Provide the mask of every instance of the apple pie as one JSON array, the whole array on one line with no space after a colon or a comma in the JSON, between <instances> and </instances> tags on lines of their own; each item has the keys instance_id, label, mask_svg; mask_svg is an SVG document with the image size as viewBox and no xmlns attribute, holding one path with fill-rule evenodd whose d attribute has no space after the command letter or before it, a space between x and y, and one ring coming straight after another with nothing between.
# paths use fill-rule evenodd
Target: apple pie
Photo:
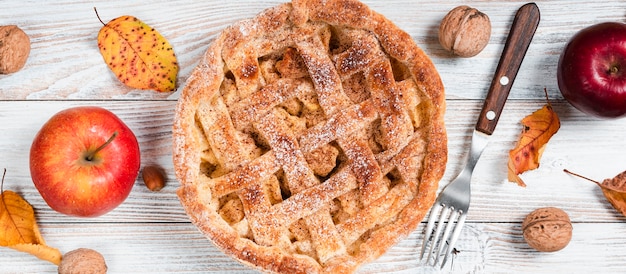
<instances>
[{"instance_id":1,"label":"apple pie","mask_svg":"<svg viewBox=\"0 0 626 274\"><path fill-rule=\"evenodd\" d=\"M280 273L348 273L375 259L416 228L432 205L447 161L447 139L444 123L445 98L442 82L432 62L407 34L383 16L357 0L295 0L263 11L254 18L233 24L216 37L186 82L177 104L173 132L173 158L176 175L181 184L177 194L193 224L221 250L244 264L262 271Z\"/></svg>"}]
</instances>

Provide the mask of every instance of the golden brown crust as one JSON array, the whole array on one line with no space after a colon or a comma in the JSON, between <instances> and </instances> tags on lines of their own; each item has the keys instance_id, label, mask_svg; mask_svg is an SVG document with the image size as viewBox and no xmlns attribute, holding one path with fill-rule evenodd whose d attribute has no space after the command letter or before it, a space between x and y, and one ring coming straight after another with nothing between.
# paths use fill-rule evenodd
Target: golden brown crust
<instances>
[{"instance_id":1,"label":"golden brown crust","mask_svg":"<svg viewBox=\"0 0 626 274\"><path fill-rule=\"evenodd\" d=\"M351 273L362 264L374 260L416 228L434 202L438 182L443 175L447 158L447 140L444 124L445 100L443 86L435 67L423 51L416 46L410 36L384 17L356 0L295 1L266 10L252 19L236 23L223 31L210 46L184 86L177 106L173 130L173 158L176 175L181 184L178 194L182 204L194 224L223 251L245 264L263 271L285 273Z\"/></svg>"}]
</instances>

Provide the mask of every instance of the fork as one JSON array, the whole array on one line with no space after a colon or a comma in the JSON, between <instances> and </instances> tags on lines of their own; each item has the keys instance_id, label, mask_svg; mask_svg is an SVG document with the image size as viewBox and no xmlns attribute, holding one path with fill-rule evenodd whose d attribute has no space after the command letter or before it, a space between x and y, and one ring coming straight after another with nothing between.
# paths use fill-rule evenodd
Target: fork
<instances>
[{"instance_id":1,"label":"fork","mask_svg":"<svg viewBox=\"0 0 626 274\"><path fill-rule=\"evenodd\" d=\"M535 3L528 3L519 8L513 22L497 67L475 128L472 135L470 149L465 161L465 165L457 177L442 190L431 209L425 230L425 234L420 255L420 261L424 258L427 246L430 246L426 263L431 262L431 256L435 256L433 266L437 265L440 257L444 256L441 266L442 269L455 248L455 244L461 232L465 222L470 203L471 191L470 185L474 168L494 131L515 78L539 23L540 15L538 7ZM439 236L443 229L443 236Z\"/></svg>"}]
</instances>

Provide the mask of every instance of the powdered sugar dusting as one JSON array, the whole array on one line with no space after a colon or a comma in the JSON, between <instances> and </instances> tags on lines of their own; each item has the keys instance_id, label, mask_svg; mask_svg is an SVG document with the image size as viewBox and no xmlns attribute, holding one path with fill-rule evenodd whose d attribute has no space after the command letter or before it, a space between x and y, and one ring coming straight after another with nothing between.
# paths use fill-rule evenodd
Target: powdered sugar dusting
<instances>
[{"instance_id":1,"label":"powdered sugar dusting","mask_svg":"<svg viewBox=\"0 0 626 274\"><path fill-rule=\"evenodd\" d=\"M176 130L178 144L187 145L180 154L187 158L204 158L175 162L176 166L192 164L181 184L181 201L194 222L223 249L270 272L288 269L287 262L297 260L298 271L315 273L324 268L331 269L340 261L338 270L350 272L360 263L368 260L392 244L368 239L382 233L386 239L395 239L398 233L404 234L426 213L416 207L415 195L421 195L420 206L430 203L437 183L417 181L425 175L436 179L440 174L428 175L433 165L438 173L443 163L429 160L429 153L442 144L442 130L431 132L433 126L439 126L441 113L433 107L444 103L421 104L418 109L412 97L402 98L405 92L432 92L424 81L432 78L433 69L406 64L413 75L420 75L419 81L403 71L401 79L418 83L419 88L397 88L388 52L406 51L393 59L402 61L423 57L403 32L356 0L297 0L292 5L286 4L267 11L255 18L234 25L216 40L216 49L199 64L198 69L214 71L213 76L198 74L190 79L198 83L223 72L225 77L212 84L184 90L180 102L195 102L178 119L185 119L202 128ZM300 19L314 18L316 22L303 20L296 28L288 19L291 8L303 9L293 13ZM323 161L327 166L321 176L313 167L315 161ZM195 174L189 171L202 172L203 180L194 180ZM232 221L219 214L233 213ZM199 154L195 150L198 143L204 143ZM311 157L314 153L335 155ZM277 260L277 249L285 259ZM404 209L414 213L400 215ZM196 138L205 138L209 141L198 142ZM407 45L393 45L398 40Z\"/></svg>"}]
</instances>

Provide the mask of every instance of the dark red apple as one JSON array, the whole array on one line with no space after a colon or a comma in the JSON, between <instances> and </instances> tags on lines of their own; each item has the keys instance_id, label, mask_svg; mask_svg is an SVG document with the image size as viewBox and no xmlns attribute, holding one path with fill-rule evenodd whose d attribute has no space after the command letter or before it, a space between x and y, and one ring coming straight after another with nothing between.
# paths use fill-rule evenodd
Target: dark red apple
<instances>
[{"instance_id":1,"label":"dark red apple","mask_svg":"<svg viewBox=\"0 0 626 274\"><path fill-rule=\"evenodd\" d=\"M562 52L558 65L557 77L559 89L566 100L572 105L581 111L601 118L617 118L626 114L626 24L615 22L607 22L594 25L581 30L572 37Z\"/></svg>"},{"instance_id":2,"label":"dark red apple","mask_svg":"<svg viewBox=\"0 0 626 274\"><path fill-rule=\"evenodd\" d=\"M103 108L90 106L70 108L59 112L51 117L43 126L34 138L30 151L30 173L35 186L48 205L58 212L73 216L86 217L95 217L105 214L120 205L128 196L138 175L140 164L140 149L134 133L113 113Z\"/></svg>"}]
</instances>

